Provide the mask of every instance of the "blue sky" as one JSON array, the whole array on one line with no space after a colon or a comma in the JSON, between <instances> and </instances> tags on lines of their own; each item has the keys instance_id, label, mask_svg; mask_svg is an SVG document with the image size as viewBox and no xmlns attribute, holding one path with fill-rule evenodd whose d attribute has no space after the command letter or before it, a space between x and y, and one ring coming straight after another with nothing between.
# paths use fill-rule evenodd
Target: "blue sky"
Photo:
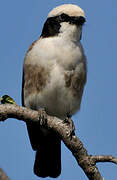
<instances>
[{"instance_id":1,"label":"blue sky","mask_svg":"<svg viewBox=\"0 0 117 180\"><path fill-rule=\"evenodd\" d=\"M72 3L77 4L83 8L85 12L87 20L86 24L84 25L83 32L82 43L87 57L88 65L88 78L83 97L81 109L73 118L76 128L76 134L80 137L88 151L89 154L111 154L117 157L117 143L116 139L117 135L117 59L117 12L117 1L115 0L108 1L104 0L100 0L96 1L92 0L88 1L82 0L76 1L78 0L42 0L13 0L7 1L1 1L0 10L0 68L0 96L7 94L14 98L19 105L21 105L22 68L24 56L30 44L39 37L45 20L49 11L58 5L66 3ZM33 174L34 153L31 148L26 129L25 123L14 119L10 119L5 122L0 124L0 141L1 145L0 150L0 167L4 169L12 180L36 180L41 179ZM85 180L87 178L81 169L78 167L76 162L70 151L62 144L62 172L58 180L63 179L69 180L74 179ZM105 180L113 180L117 178L117 166L111 163L99 163L98 166L101 173Z\"/></svg>"}]
</instances>

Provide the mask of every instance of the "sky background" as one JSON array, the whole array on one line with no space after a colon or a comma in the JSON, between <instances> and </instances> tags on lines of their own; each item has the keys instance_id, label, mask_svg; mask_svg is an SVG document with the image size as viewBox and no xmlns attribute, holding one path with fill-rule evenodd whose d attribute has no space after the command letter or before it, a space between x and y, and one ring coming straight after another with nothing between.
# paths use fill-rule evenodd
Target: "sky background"
<instances>
[{"instance_id":1,"label":"sky background","mask_svg":"<svg viewBox=\"0 0 117 180\"><path fill-rule=\"evenodd\" d=\"M73 117L75 123L77 136L81 139L87 149L89 154L107 154L117 156L117 1L113 0L109 1L105 0L100 0L96 1L92 0L88 1L84 0L37 0L1 0L0 7L0 96L7 94L14 98L17 104L21 105L22 66L25 54L30 44L40 36L44 21L45 21L48 13L52 8L65 3L73 3L79 5L85 12L87 21L83 29L82 43L87 57L88 65L88 78L84 93L80 112ZM31 148L27 132L25 123L14 119L10 119L0 124L0 165L11 179L12 180L36 180L41 179L33 174L33 168L35 152ZM88 180L81 168L77 164L70 151L62 143L62 172L58 180L72 180L70 179ZM101 173L105 180L113 180L117 179L117 165L110 163L99 163L98 166ZM47 178L46 180L51 180L51 178Z\"/></svg>"}]
</instances>

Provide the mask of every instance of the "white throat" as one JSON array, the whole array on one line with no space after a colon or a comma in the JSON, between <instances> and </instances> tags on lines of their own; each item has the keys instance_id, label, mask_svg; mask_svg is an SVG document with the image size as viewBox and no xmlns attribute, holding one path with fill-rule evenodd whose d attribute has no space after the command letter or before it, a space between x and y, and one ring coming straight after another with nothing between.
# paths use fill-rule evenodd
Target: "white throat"
<instances>
[{"instance_id":1,"label":"white throat","mask_svg":"<svg viewBox=\"0 0 117 180\"><path fill-rule=\"evenodd\" d=\"M61 37L68 41L75 41L73 42L77 41L76 42L80 41L82 32L82 27L81 26L77 27L76 25L70 24L66 22L62 22L64 23L61 23L61 26L59 36L63 36Z\"/></svg>"}]
</instances>

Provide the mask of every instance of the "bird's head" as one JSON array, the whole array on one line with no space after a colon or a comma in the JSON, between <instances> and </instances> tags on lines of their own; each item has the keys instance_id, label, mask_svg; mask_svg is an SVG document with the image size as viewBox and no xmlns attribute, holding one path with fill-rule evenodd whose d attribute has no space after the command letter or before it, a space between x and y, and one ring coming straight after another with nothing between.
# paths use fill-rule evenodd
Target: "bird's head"
<instances>
[{"instance_id":1,"label":"bird's head","mask_svg":"<svg viewBox=\"0 0 117 180\"><path fill-rule=\"evenodd\" d=\"M42 31L42 35L40 36L44 37L61 36L65 37L66 38L75 40L79 40L81 39L82 31L82 27L86 20L85 21L85 16L84 12L79 6L71 4L66 4L58 6L51 11L50 12L48 15L47 19L45 23Z\"/></svg>"}]
</instances>

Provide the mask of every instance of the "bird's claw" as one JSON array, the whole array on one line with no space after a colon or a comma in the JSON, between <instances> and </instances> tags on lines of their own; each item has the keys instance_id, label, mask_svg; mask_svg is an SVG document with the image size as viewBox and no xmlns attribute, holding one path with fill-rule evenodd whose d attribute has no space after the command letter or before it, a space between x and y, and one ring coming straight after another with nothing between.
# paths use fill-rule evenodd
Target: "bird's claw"
<instances>
[{"instance_id":1,"label":"bird's claw","mask_svg":"<svg viewBox=\"0 0 117 180\"><path fill-rule=\"evenodd\" d=\"M71 118L70 117L66 117L64 121L65 124L69 126L69 130L68 135L72 140L72 136L76 135L75 134L75 127L73 122Z\"/></svg>"},{"instance_id":2,"label":"bird's claw","mask_svg":"<svg viewBox=\"0 0 117 180\"><path fill-rule=\"evenodd\" d=\"M45 110L45 108L40 108L38 111L39 117L39 121L40 125L45 125L47 122L47 114Z\"/></svg>"}]
</instances>

